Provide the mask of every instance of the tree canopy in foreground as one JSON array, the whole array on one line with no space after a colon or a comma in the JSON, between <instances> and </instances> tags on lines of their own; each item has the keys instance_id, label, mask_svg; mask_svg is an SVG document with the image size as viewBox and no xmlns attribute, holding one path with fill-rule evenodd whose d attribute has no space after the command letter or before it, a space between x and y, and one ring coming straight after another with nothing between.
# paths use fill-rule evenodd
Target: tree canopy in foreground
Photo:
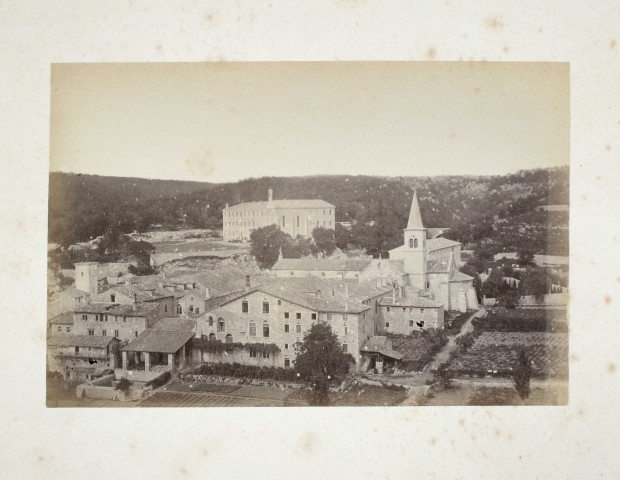
<instances>
[{"instance_id":1,"label":"tree canopy in foreground","mask_svg":"<svg viewBox=\"0 0 620 480\"><path fill-rule=\"evenodd\" d=\"M329 404L328 392L330 383L340 380L349 370L349 365L355 361L351 354L345 353L336 335L328 324L316 323L311 328L304 336L304 341L297 346L297 357L295 363L296 370L310 388L311 393L308 400L310 405L321 406Z\"/></svg>"}]
</instances>

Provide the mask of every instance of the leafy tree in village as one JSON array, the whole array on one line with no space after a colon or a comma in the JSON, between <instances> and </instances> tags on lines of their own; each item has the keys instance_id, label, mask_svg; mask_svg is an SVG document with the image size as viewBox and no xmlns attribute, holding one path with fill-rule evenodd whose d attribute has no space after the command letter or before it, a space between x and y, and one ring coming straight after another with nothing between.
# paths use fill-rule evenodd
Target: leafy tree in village
<instances>
[{"instance_id":1,"label":"leafy tree in village","mask_svg":"<svg viewBox=\"0 0 620 480\"><path fill-rule=\"evenodd\" d=\"M503 284L503 279L501 271L499 268L493 268L485 282L482 285L482 294L490 298L496 298L500 295Z\"/></svg>"},{"instance_id":2,"label":"leafy tree in village","mask_svg":"<svg viewBox=\"0 0 620 480\"><path fill-rule=\"evenodd\" d=\"M271 225L259 228L253 231L250 236L251 247L250 252L255 258L261 268L271 268L277 261L280 249L285 253L286 250L291 248L293 242L291 236L282 231L277 225Z\"/></svg>"},{"instance_id":3,"label":"leafy tree in village","mask_svg":"<svg viewBox=\"0 0 620 480\"><path fill-rule=\"evenodd\" d=\"M313 254L315 247L312 239L306 238L298 235L295 240L281 250L285 258L299 258Z\"/></svg>"},{"instance_id":4,"label":"leafy tree in village","mask_svg":"<svg viewBox=\"0 0 620 480\"><path fill-rule=\"evenodd\" d=\"M519 295L517 290L513 289L508 289L501 294L498 299L500 305L506 308L510 309L514 309L518 305Z\"/></svg>"},{"instance_id":5,"label":"leafy tree in village","mask_svg":"<svg viewBox=\"0 0 620 480\"><path fill-rule=\"evenodd\" d=\"M529 246L524 246L520 248L519 247L518 252L517 258L520 268L528 265L532 265L534 260L535 249L534 249Z\"/></svg>"},{"instance_id":6,"label":"leafy tree in village","mask_svg":"<svg viewBox=\"0 0 620 480\"><path fill-rule=\"evenodd\" d=\"M522 295L532 295L540 299L549 291L551 280L547 274L546 269L538 267L527 267L525 271L521 275L521 280L520 289Z\"/></svg>"},{"instance_id":7,"label":"leafy tree in village","mask_svg":"<svg viewBox=\"0 0 620 480\"><path fill-rule=\"evenodd\" d=\"M316 227L312 232L312 236L314 240L315 246L317 251L325 253L326 255L330 255L334 251L336 247L335 240L335 233L333 229L328 229L321 227Z\"/></svg>"},{"instance_id":8,"label":"leafy tree in village","mask_svg":"<svg viewBox=\"0 0 620 480\"><path fill-rule=\"evenodd\" d=\"M352 355L344 352L342 347L338 340L337 336L332 330L330 325L316 322L304 336L304 340L296 347L297 353L295 368L305 383L310 387L309 400L310 405L319 406L329 405L329 384L339 380L348 373L350 364L354 362Z\"/></svg>"},{"instance_id":9,"label":"leafy tree in village","mask_svg":"<svg viewBox=\"0 0 620 480\"><path fill-rule=\"evenodd\" d=\"M338 249L344 250L348 248L351 241L351 234L349 230L341 225L336 223L335 232L335 244Z\"/></svg>"},{"instance_id":10,"label":"leafy tree in village","mask_svg":"<svg viewBox=\"0 0 620 480\"><path fill-rule=\"evenodd\" d=\"M513 383L514 387L522 401L528 398L530 394L530 381L532 373L532 368L530 360L524 349L521 349L518 358L517 365L513 372Z\"/></svg>"}]
</instances>

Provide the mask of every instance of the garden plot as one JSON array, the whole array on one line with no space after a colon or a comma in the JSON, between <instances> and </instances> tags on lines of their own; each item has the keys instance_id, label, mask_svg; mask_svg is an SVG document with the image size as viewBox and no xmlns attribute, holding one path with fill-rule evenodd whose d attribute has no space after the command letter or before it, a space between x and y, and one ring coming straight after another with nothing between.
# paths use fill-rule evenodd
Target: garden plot
<instances>
[{"instance_id":1,"label":"garden plot","mask_svg":"<svg viewBox=\"0 0 620 480\"><path fill-rule=\"evenodd\" d=\"M483 376L487 374L504 375L510 375L517 362L519 350L524 349L531 361L534 376L539 376L565 377L568 373L568 335L561 333L529 332L485 332L476 338L472 346L463 354L457 355L451 362L448 368L450 372L461 375L470 375Z\"/></svg>"}]
</instances>

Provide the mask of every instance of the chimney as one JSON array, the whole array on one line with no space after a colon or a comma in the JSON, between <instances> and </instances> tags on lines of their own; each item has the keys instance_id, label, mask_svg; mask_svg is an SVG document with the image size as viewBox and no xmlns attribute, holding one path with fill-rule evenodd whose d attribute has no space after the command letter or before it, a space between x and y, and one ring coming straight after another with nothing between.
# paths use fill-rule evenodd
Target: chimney
<instances>
[{"instance_id":1,"label":"chimney","mask_svg":"<svg viewBox=\"0 0 620 480\"><path fill-rule=\"evenodd\" d=\"M159 288L163 288L164 285L163 282L158 282L158 286Z\"/></svg>"},{"instance_id":2,"label":"chimney","mask_svg":"<svg viewBox=\"0 0 620 480\"><path fill-rule=\"evenodd\" d=\"M393 286L392 297L392 304L395 305L396 305L396 285Z\"/></svg>"},{"instance_id":3,"label":"chimney","mask_svg":"<svg viewBox=\"0 0 620 480\"><path fill-rule=\"evenodd\" d=\"M382 279L381 278L377 278L376 281L376 287L377 289L380 288Z\"/></svg>"},{"instance_id":4,"label":"chimney","mask_svg":"<svg viewBox=\"0 0 620 480\"><path fill-rule=\"evenodd\" d=\"M210 295L210 288L208 287L206 287L205 291L205 295L206 299L210 299L211 298Z\"/></svg>"},{"instance_id":5,"label":"chimney","mask_svg":"<svg viewBox=\"0 0 620 480\"><path fill-rule=\"evenodd\" d=\"M319 288L316 292L316 297L319 297L320 299L321 295L321 291Z\"/></svg>"},{"instance_id":6,"label":"chimney","mask_svg":"<svg viewBox=\"0 0 620 480\"><path fill-rule=\"evenodd\" d=\"M229 208L229 204L228 201L225 205L225 208Z\"/></svg>"},{"instance_id":7,"label":"chimney","mask_svg":"<svg viewBox=\"0 0 620 480\"><path fill-rule=\"evenodd\" d=\"M273 201L273 190L270 188L269 187L268 194L268 201L271 202Z\"/></svg>"}]
</instances>

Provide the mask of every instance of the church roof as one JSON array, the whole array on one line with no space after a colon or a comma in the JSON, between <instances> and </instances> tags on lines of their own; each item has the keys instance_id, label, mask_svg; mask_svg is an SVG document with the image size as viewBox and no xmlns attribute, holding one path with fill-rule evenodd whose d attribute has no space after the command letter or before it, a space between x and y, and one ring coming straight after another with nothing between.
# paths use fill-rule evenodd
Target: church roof
<instances>
[{"instance_id":1,"label":"church roof","mask_svg":"<svg viewBox=\"0 0 620 480\"><path fill-rule=\"evenodd\" d=\"M428 251L433 251L451 247L455 247L462 244L459 242L455 241L445 238L441 237L438 237L427 240L427 247Z\"/></svg>"},{"instance_id":2,"label":"church roof","mask_svg":"<svg viewBox=\"0 0 620 480\"><path fill-rule=\"evenodd\" d=\"M431 259L427 261L427 273L449 273L449 261L446 259Z\"/></svg>"},{"instance_id":3,"label":"church roof","mask_svg":"<svg viewBox=\"0 0 620 480\"><path fill-rule=\"evenodd\" d=\"M424 229L423 224L418 203L417 194L414 190L414 193L410 213L407 226L407 229Z\"/></svg>"},{"instance_id":4,"label":"church roof","mask_svg":"<svg viewBox=\"0 0 620 480\"><path fill-rule=\"evenodd\" d=\"M451 276L450 280L453 281L469 281L473 280L473 277L469 276L458 270L454 270Z\"/></svg>"}]
</instances>

